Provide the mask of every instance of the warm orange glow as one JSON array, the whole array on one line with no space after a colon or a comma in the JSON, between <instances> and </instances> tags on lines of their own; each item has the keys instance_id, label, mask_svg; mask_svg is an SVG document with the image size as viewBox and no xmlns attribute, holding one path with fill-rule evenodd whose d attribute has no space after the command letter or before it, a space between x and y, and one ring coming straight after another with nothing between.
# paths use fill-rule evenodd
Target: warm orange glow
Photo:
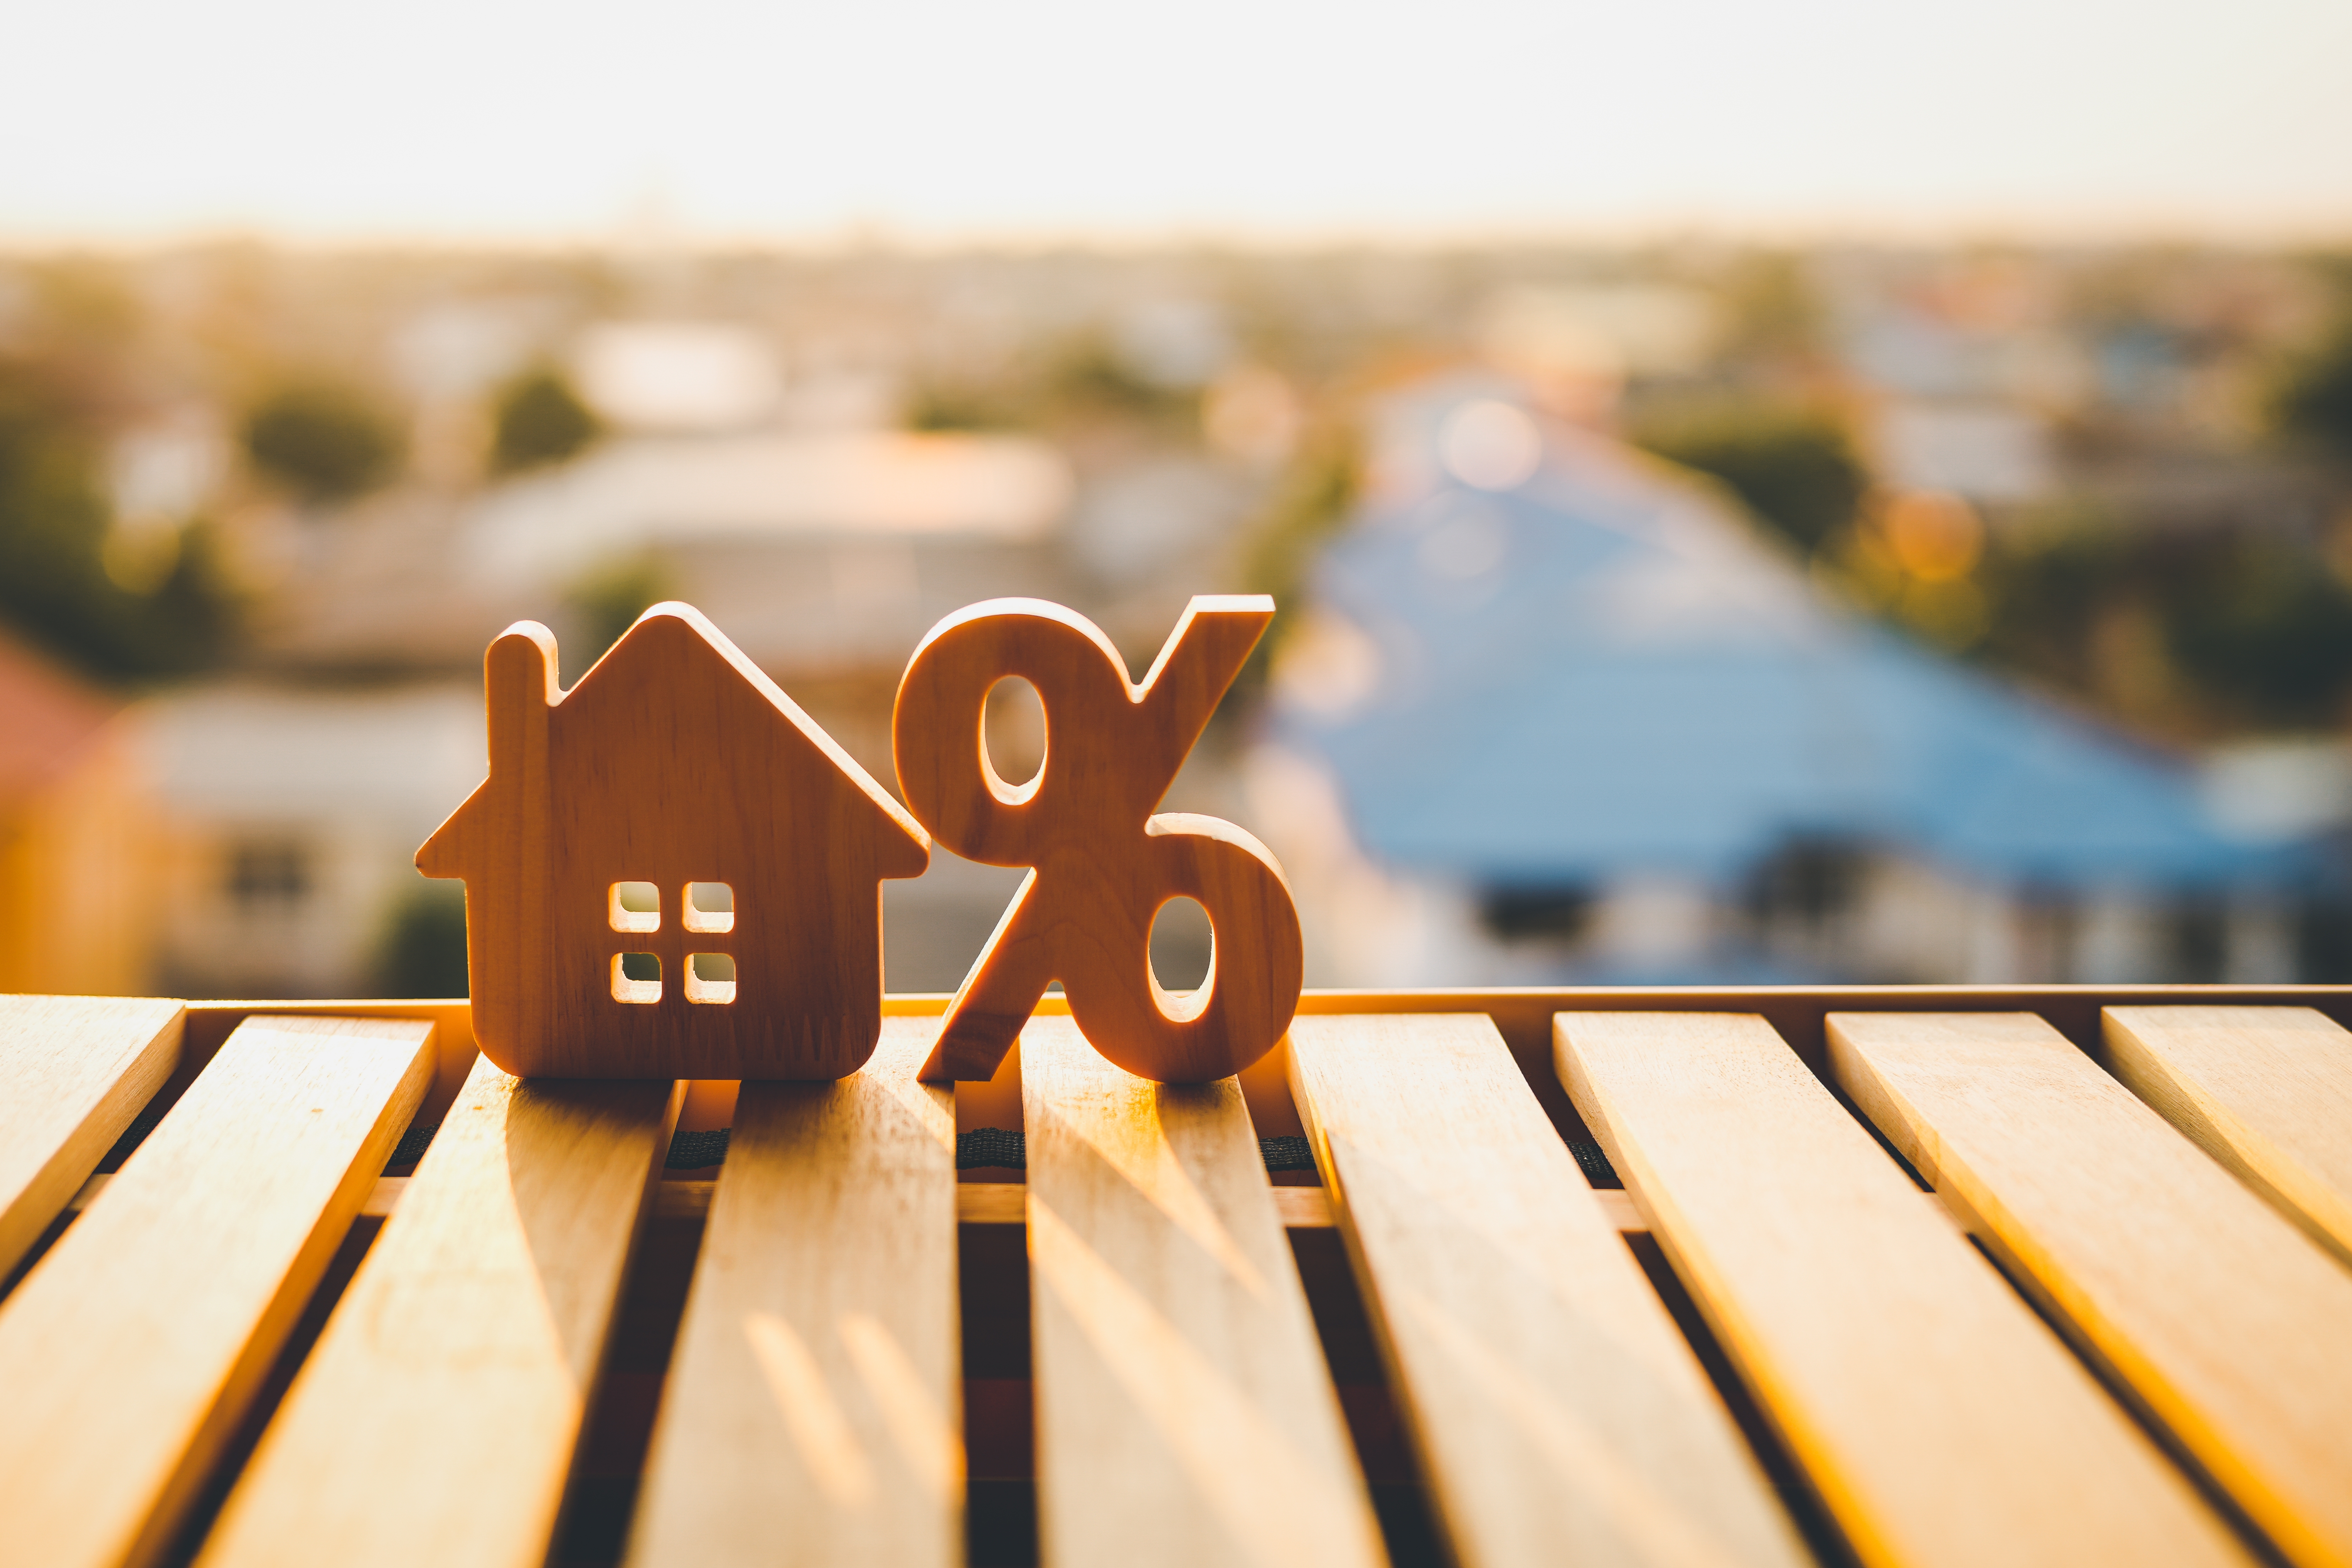
<instances>
[{"instance_id":1,"label":"warm orange glow","mask_svg":"<svg viewBox=\"0 0 2352 1568\"><path fill-rule=\"evenodd\" d=\"M1897 495L1885 508L1880 525L1897 561L1909 574L1926 583L1948 583L1966 576L1980 559L1984 542L1983 526L1975 510L1958 496L1938 491L1918 491Z\"/></svg>"}]
</instances>

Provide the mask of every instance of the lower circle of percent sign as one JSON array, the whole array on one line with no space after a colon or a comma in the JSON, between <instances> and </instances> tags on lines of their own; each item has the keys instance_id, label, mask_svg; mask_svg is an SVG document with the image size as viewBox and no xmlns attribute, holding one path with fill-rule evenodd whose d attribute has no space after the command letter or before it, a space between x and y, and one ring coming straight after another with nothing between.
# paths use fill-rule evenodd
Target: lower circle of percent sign
<instances>
[{"instance_id":1,"label":"lower circle of percent sign","mask_svg":"<svg viewBox=\"0 0 2352 1568\"><path fill-rule=\"evenodd\" d=\"M1273 600L1261 595L1193 598L1144 681L1132 683L1118 652L1088 619L1046 601L1007 599L971 605L938 624L916 650L899 686L894 717L894 759L906 806L941 844L970 860L1031 870L950 1007L922 1078L930 1080L990 1079L1051 983L1060 979L1079 1029L1100 1054L1134 1075L1164 1082L1205 1082L1238 1072L1277 1043L1296 1009L1303 974L1301 933L1291 893L1273 856L1252 836L1218 817L1152 812L1275 613ZM988 758L982 725L989 689L1008 677L1029 680L1045 710L1045 756L1035 776L1016 786L999 777ZM1160 907L1191 897L1207 911L1213 937L1209 975L1190 995L1163 991L1150 967L1150 931Z\"/></svg>"}]
</instances>

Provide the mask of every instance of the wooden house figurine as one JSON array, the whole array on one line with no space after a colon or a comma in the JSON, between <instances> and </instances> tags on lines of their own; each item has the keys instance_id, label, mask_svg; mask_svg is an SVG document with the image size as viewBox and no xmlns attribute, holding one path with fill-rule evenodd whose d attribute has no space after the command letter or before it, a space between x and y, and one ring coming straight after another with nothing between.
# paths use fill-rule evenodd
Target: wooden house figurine
<instances>
[{"instance_id":1,"label":"wooden house figurine","mask_svg":"<svg viewBox=\"0 0 2352 1568\"><path fill-rule=\"evenodd\" d=\"M528 1077L832 1079L856 1070L878 1040L882 986L879 879L918 877L929 864L929 838L914 819L705 617L687 605L656 605L569 690L560 689L554 637L529 621L508 629L486 657L490 775L421 847L415 861L426 877L464 879L473 1025L481 1050L505 1070Z\"/></svg>"}]
</instances>

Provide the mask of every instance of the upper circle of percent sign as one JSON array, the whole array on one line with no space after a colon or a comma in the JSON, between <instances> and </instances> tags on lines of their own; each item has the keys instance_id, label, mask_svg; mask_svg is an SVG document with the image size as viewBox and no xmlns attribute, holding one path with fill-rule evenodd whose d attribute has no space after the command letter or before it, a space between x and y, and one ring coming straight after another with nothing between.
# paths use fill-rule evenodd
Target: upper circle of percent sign
<instances>
[{"instance_id":1,"label":"upper circle of percent sign","mask_svg":"<svg viewBox=\"0 0 2352 1568\"><path fill-rule=\"evenodd\" d=\"M1295 905L1280 868L1263 844L1233 824L1206 816L1152 813L1276 611L1268 596L1193 597L1145 679L1134 684L1119 654L1091 621L1050 602L1013 598L973 605L938 623L915 651L897 692L893 755L906 806L941 845L975 862L1031 869L947 1012L925 1080L990 1079L1051 983L1059 978L1080 1031L1105 1058L1137 1076L1165 1082L1205 1082L1235 1073L1269 1051L1290 1024L1303 981L1302 940ZM998 680L1019 677L1034 685L1045 712L1046 749L1037 774L1019 786L1005 783L989 762L983 731L986 696ZM1213 935L1209 973L1189 995L1163 991L1150 967L1150 929L1160 908L1184 896L1206 910Z\"/></svg>"}]
</instances>

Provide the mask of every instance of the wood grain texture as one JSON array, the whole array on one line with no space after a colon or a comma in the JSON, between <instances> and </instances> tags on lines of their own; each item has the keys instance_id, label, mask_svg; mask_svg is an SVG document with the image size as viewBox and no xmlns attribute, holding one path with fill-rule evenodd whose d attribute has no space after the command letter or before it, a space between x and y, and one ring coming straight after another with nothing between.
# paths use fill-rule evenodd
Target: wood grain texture
<instances>
[{"instance_id":1,"label":"wood grain texture","mask_svg":"<svg viewBox=\"0 0 2352 1568\"><path fill-rule=\"evenodd\" d=\"M436 1079L417 1114L420 1121L434 1126L445 1118L479 1055L474 1036L470 1004L461 997L454 1000L399 1000L191 1001L185 1005L186 1028L177 1076L190 1078L238 1025L256 1014L419 1018L435 1023Z\"/></svg>"},{"instance_id":2,"label":"wood grain texture","mask_svg":"<svg viewBox=\"0 0 2352 1568\"><path fill-rule=\"evenodd\" d=\"M1089 620L1043 600L997 600L971 605L934 626L910 660L898 689L893 726L895 763L908 807L947 847L983 864L1033 868L953 1000L926 1079L991 1079L1053 980L1062 981L1072 1014L1098 1051L1134 1075L1168 1082L1207 1082L1235 1073L1273 1048L1295 1009L1303 976L1301 935L1291 893L1270 851L1242 829L1214 817L1152 813L1275 612L1265 596L1193 597L1144 681L1133 683L1117 649ZM1045 708L1048 742L1038 774L1018 787L1004 783L988 759L982 725L988 690L1007 677L1029 680ZM1161 991L1149 963L1150 931L1160 907L1181 896L1205 909L1213 932L1211 968L1200 990L1181 994Z\"/></svg>"},{"instance_id":3,"label":"wood grain texture","mask_svg":"<svg viewBox=\"0 0 2352 1568\"><path fill-rule=\"evenodd\" d=\"M569 691L559 689L555 638L534 622L509 627L487 654L490 775L417 853L426 876L465 879L474 1028L482 1051L508 1071L530 1077L832 1079L856 1068L878 1037L881 987L878 879L919 876L928 865L928 841L913 819L705 617L683 604L656 605ZM736 966L731 991L703 990L689 976L695 953L726 954ZM728 883L733 908L723 917L697 915L686 895L695 882ZM660 907L647 918L623 912L614 893L621 882L654 883ZM660 981L623 982L615 966L628 952L658 958Z\"/></svg>"},{"instance_id":4,"label":"wood grain texture","mask_svg":"<svg viewBox=\"0 0 2352 1568\"><path fill-rule=\"evenodd\" d=\"M954 1568L964 1552L953 1093L915 1079L939 1030L933 1020L891 1019L866 1068L833 1085L745 1084L651 1448L627 1561L645 1568L856 1564L877 1568Z\"/></svg>"},{"instance_id":5,"label":"wood grain texture","mask_svg":"<svg viewBox=\"0 0 2352 1568\"><path fill-rule=\"evenodd\" d=\"M2104 1014L2105 1045L2116 1076L2186 1136L2254 1187L2345 1262L2352 1265L2352 1034L2311 1007L2112 1007Z\"/></svg>"},{"instance_id":6,"label":"wood grain texture","mask_svg":"<svg viewBox=\"0 0 2352 1568\"><path fill-rule=\"evenodd\" d=\"M0 1279L6 1278L173 1070L184 1034L184 1010L178 1002L147 999L0 995Z\"/></svg>"},{"instance_id":7,"label":"wood grain texture","mask_svg":"<svg viewBox=\"0 0 2352 1568\"><path fill-rule=\"evenodd\" d=\"M1999 1254L2121 1378L2292 1560L2311 1565L2352 1563L2352 1276L2037 1016L2018 1015L1831 1016L1828 1033L1837 1080L1930 1183L1979 1227Z\"/></svg>"},{"instance_id":8,"label":"wood grain texture","mask_svg":"<svg viewBox=\"0 0 2352 1568\"><path fill-rule=\"evenodd\" d=\"M1555 1020L1557 1064L1577 1106L1651 1220L1653 1232L1863 1563L1922 1567L2244 1563L2249 1560L2183 1479L1976 1250L1924 1206L1914 1185L1760 1018L1738 1016L1572 1013Z\"/></svg>"},{"instance_id":9,"label":"wood grain texture","mask_svg":"<svg viewBox=\"0 0 2352 1568\"><path fill-rule=\"evenodd\" d=\"M276 1017L245 1023L109 1184L0 1308L0 1563L75 1568L142 1563L163 1549L370 1189L431 1079L431 1024L414 1021Z\"/></svg>"},{"instance_id":10,"label":"wood grain texture","mask_svg":"<svg viewBox=\"0 0 2352 1568\"><path fill-rule=\"evenodd\" d=\"M959 1183L954 1191L957 1223L961 1225L1025 1225L1027 1188L1023 1183ZM1333 1228L1337 1222L1326 1190L1318 1186L1276 1186L1271 1191L1280 1222L1286 1230ZM654 1218L706 1222L709 1216L717 1183L708 1181L664 1179L657 1184L654 1200ZM1620 1233L1647 1235L1648 1222L1625 1191L1598 1188L1591 1194L1610 1225ZM379 1178L359 1212L362 1217L386 1218L396 1209L410 1178ZM113 1179L100 1173L87 1179L67 1207L75 1213L88 1207ZM1961 1221L1932 1193L1918 1194L1922 1209L1948 1226L1961 1227Z\"/></svg>"},{"instance_id":11,"label":"wood grain texture","mask_svg":"<svg viewBox=\"0 0 2352 1568\"><path fill-rule=\"evenodd\" d=\"M520 1568L542 1563L635 1237L667 1147L681 1091L668 1083L522 1082L480 1059L249 1463L207 1542L200 1563L289 1568L319 1561L323 1542L341 1568Z\"/></svg>"},{"instance_id":12,"label":"wood grain texture","mask_svg":"<svg viewBox=\"0 0 2352 1568\"><path fill-rule=\"evenodd\" d=\"M1041 1553L1055 1568L1230 1564L1278 1568L1380 1564L1384 1551L1236 1083L1163 1086L1131 1076L1099 1057L1068 1019L1038 1018L1022 1035L1027 1140Z\"/></svg>"},{"instance_id":13,"label":"wood grain texture","mask_svg":"<svg viewBox=\"0 0 2352 1568\"><path fill-rule=\"evenodd\" d=\"M1797 1564L1809 1560L1699 1363L1534 1099L1491 1021L1478 1015L1296 1019L1287 1035L1292 1079L1454 1559L1468 1568L1548 1564Z\"/></svg>"}]
</instances>

